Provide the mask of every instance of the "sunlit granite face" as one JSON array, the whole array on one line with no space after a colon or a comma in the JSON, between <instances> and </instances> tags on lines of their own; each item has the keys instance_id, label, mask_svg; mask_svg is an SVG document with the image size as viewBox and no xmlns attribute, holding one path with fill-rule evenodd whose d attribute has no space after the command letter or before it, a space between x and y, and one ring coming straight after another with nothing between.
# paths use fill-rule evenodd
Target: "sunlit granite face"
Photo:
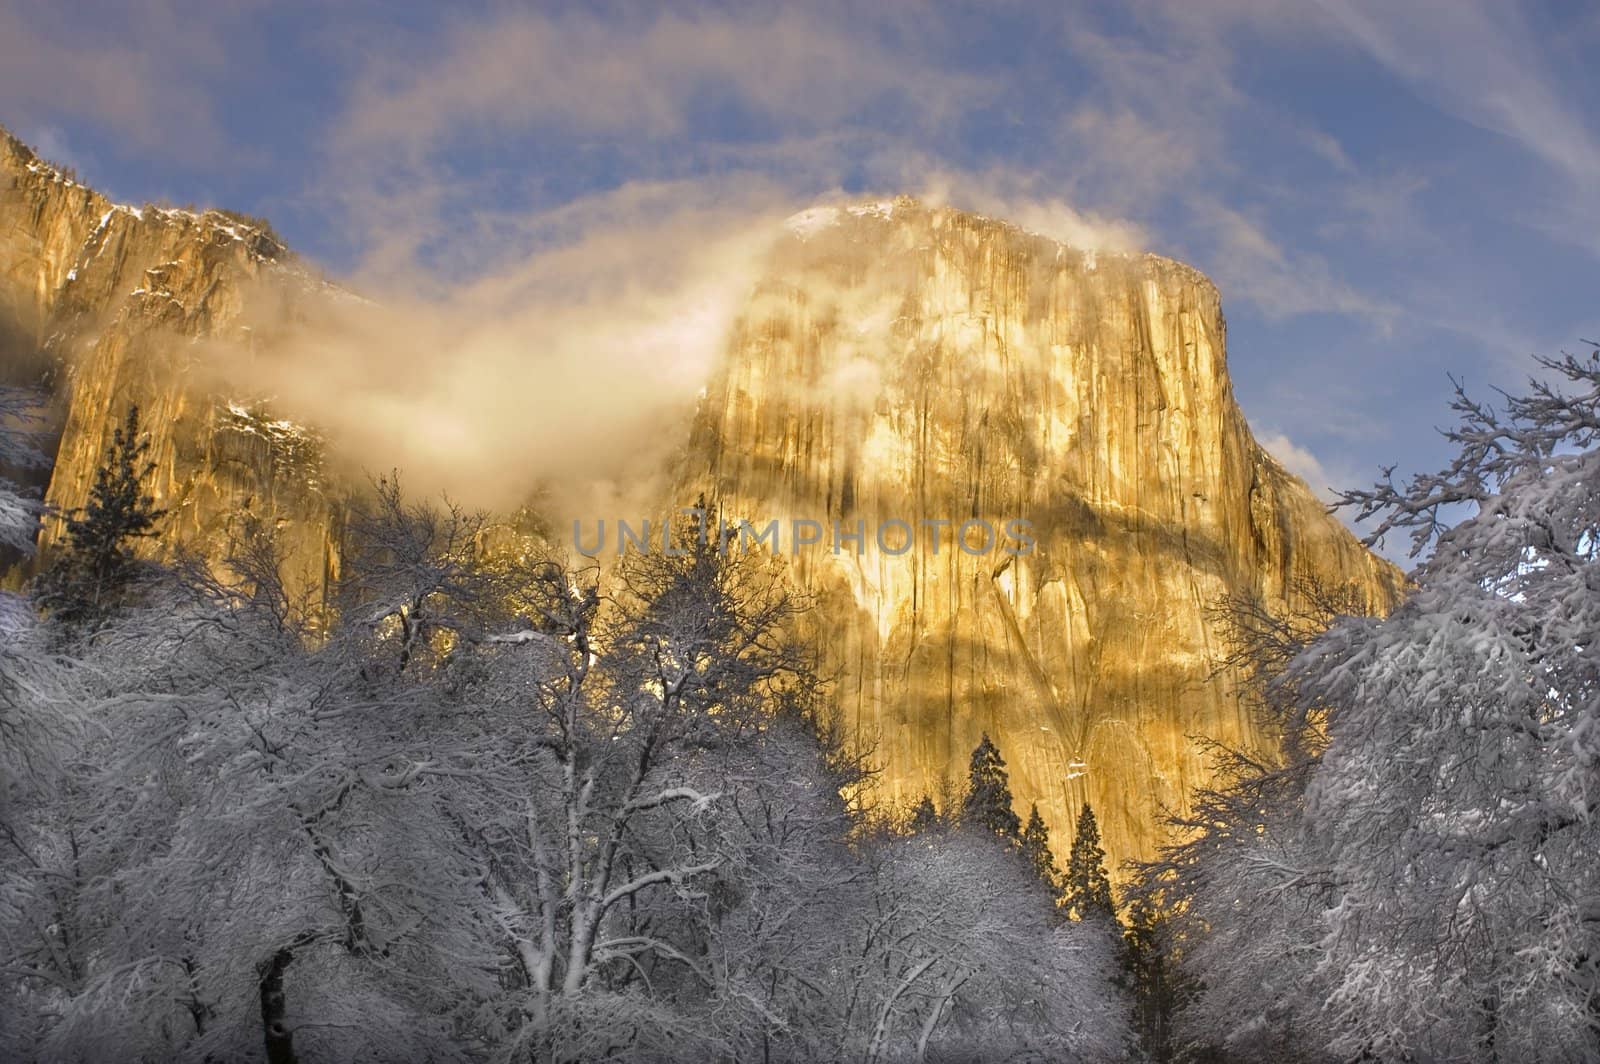
<instances>
[{"instance_id":1,"label":"sunlit granite face","mask_svg":"<svg viewBox=\"0 0 1600 1064\"><path fill-rule=\"evenodd\" d=\"M705 491L733 518L868 525L862 552L811 548L792 560L794 574L817 601L815 621L851 735L881 765L884 798L907 803L962 780L969 753L986 730L1006 755L1022 814L1036 800L1062 851L1080 805L1094 802L1112 862L1152 853L1161 807L1180 809L1207 771L1195 735L1237 744L1254 736L1226 681L1209 677L1219 631L1206 612L1226 593L1253 593L1278 602L1299 577L1357 586L1375 609L1390 603L1400 577L1361 548L1301 485L1258 448L1233 400L1224 363L1224 328L1215 288L1196 271L1158 257L1083 253L985 218L898 201L851 209L819 208L792 219L735 329L692 431L675 496L682 503ZM64 511L82 504L111 433L130 401L141 405L156 467L151 490L171 514L154 554L184 546L219 559L246 517L272 525L288 550L291 586L316 600L338 571L339 497L316 434L237 398L205 368L211 343L250 355L264 327L286 328L331 294L260 227L229 215L118 206L51 168L0 132L0 353L14 363L51 363L62 438L46 497ZM966 553L952 543L953 527L970 519L1031 521L1031 554ZM918 530L910 551L882 551L871 532L891 519ZM928 522L950 521L935 552Z\"/></svg>"},{"instance_id":2,"label":"sunlit granite face","mask_svg":"<svg viewBox=\"0 0 1600 1064\"><path fill-rule=\"evenodd\" d=\"M1233 399L1224 360L1225 328L1215 287L1194 269L1154 256L1081 252L989 219L900 200L851 209L822 208L795 216L703 402L678 497L713 496L730 519L867 523L865 545L801 549L792 569L818 600L817 624L852 736L881 765L884 796L905 804L963 778L968 755L985 731L1001 745L1022 815L1036 800L1061 850L1083 801L1095 805L1111 862L1150 855L1160 838L1158 809L1184 809L1188 792L1208 778L1197 735L1237 745L1257 737L1225 678L1211 677L1220 631L1207 611L1228 594L1250 593L1279 603L1300 577L1356 586L1375 610L1391 603L1400 576L1363 549L1305 488L1258 447ZM1036 547L1024 556L933 547L929 522L1030 520ZM911 550L893 555L874 542L873 529L894 518L921 530Z\"/></svg>"},{"instance_id":3,"label":"sunlit granite face","mask_svg":"<svg viewBox=\"0 0 1600 1064\"><path fill-rule=\"evenodd\" d=\"M139 404L155 467L149 489L169 514L161 540L143 545L150 553L169 554L180 544L214 558L222 558L247 517L278 530L295 590L318 600L337 567L336 504L325 490L320 443L314 433L265 413L254 403L232 401L205 365L210 342L247 352L256 341L241 319L247 299L270 291L281 317L293 318L297 302L322 298L320 282L298 268L279 242L256 224L222 213L118 205L56 170L0 129L0 354L16 365L49 366L60 440L45 500L62 513L83 505L106 446L130 403ZM64 532L60 520L45 525L42 545L47 552Z\"/></svg>"}]
</instances>

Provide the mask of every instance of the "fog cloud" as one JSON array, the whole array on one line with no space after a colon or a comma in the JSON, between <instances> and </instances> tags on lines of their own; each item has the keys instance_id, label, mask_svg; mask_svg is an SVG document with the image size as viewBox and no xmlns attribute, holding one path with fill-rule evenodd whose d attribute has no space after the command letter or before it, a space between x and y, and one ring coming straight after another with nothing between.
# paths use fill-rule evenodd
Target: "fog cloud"
<instances>
[{"instance_id":1,"label":"fog cloud","mask_svg":"<svg viewBox=\"0 0 1600 1064\"><path fill-rule=\"evenodd\" d=\"M218 370L230 383L272 400L274 408L325 433L343 461L372 471L399 467L412 490L428 494L444 491L470 505L507 510L542 489L559 510L621 502L636 506L647 498L673 449L684 442L698 391L704 386L787 208L769 190L706 186L623 188L586 205L576 229L482 275L457 278L418 266L408 273L389 266L355 296L332 288L314 298L256 293L249 321L256 339L247 358L239 351L219 352Z\"/></svg>"}]
</instances>

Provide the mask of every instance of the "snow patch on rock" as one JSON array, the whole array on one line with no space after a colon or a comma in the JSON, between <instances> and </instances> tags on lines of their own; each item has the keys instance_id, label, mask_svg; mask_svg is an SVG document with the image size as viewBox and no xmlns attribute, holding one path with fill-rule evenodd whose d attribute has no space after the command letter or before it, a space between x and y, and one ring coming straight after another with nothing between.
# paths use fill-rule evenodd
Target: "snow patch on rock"
<instances>
[{"instance_id":1,"label":"snow patch on rock","mask_svg":"<svg viewBox=\"0 0 1600 1064\"><path fill-rule=\"evenodd\" d=\"M857 217L876 217L886 219L891 219L900 201L894 200L880 200L875 202L852 205L848 209L850 214Z\"/></svg>"},{"instance_id":2,"label":"snow patch on rock","mask_svg":"<svg viewBox=\"0 0 1600 1064\"><path fill-rule=\"evenodd\" d=\"M840 209L829 206L819 206L803 210L789 217L785 223L790 232L803 241L809 239L824 229L837 225L840 218Z\"/></svg>"}]
</instances>

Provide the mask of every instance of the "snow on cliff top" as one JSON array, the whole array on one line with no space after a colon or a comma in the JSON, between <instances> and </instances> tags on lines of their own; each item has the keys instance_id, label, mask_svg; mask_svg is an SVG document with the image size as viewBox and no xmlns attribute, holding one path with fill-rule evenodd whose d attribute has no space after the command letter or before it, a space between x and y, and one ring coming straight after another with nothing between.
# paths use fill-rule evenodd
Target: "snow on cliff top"
<instances>
[{"instance_id":1,"label":"snow on cliff top","mask_svg":"<svg viewBox=\"0 0 1600 1064\"><path fill-rule=\"evenodd\" d=\"M847 205L843 207L831 206L817 206L801 211L787 218L785 225L798 239L807 240L823 230L838 224L844 216L863 217L892 218L897 208L913 207L917 202L908 197L900 197L890 200L880 200Z\"/></svg>"},{"instance_id":2,"label":"snow on cliff top","mask_svg":"<svg viewBox=\"0 0 1600 1064\"><path fill-rule=\"evenodd\" d=\"M805 242L852 219L881 219L906 218L920 211L931 214L946 212L1028 236L1048 240L1059 248L1081 254L1083 269L1091 272L1107 260L1140 261L1175 270L1213 288L1214 284L1204 272L1184 262L1128 244L1127 234L1116 234L1104 241L1096 239L1092 232L1096 221L1081 219L1068 209L1070 225L1029 224L944 204L930 204L902 194L892 199L882 199L839 205L818 205L797 212L785 219L785 227L795 238Z\"/></svg>"},{"instance_id":3,"label":"snow on cliff top","mask_svg":"<svg viewBox=\"0 0 1600 1064\"><path fill-rule=\"evenodd\" d=\"M1041 237L1066 247L1077 248L1093 255L1096 251L1113 254L1127 254L1121 251L1093 246L1079 247L1079 243L1050 233L1034 230L1007 219L941 204L927 204L909 196L902 195L894 198L859 202L840 206L820 205L797 212L786 219L785 226L798 239L806 241L850 218L872 218L890 220L898 213L903 217L919 209L928 213L946 211L979 221L1033 236Z\"/></svg>"}]
</instances>

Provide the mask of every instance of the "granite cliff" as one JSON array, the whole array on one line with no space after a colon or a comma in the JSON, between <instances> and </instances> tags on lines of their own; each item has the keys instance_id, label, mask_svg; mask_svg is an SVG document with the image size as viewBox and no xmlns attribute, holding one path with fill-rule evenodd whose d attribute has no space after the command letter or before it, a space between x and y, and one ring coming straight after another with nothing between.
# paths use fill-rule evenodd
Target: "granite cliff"
<instances>
[{"instance_id":1,"label":"granite cliff","mask_svg":"<svg viewBox=\"0 0 1600 1064\"><path fill-rule=\"evenodd\" d=\"M294 317L298 305L329 298L335 291L299 265L265 224L227 212L116 205L43 160L0 128L0 375L0 384L49 384L49 415L57 444L44 498L60 512L82 505L111 435L130 402L140 405L156 468L150 489L169 515L155 553L169 555L181 545L212 557L221 556L243 520L259 521L278 530L296 588L318 598L337 568L338 493L325 482L321 441L313 430L268 413L258 400L231 396L206 363L218 345L248 353L256 342L243 314L248 301L268 299L283 316ZM40 536L46 553L62 535L62 523L50 520Z\"/></svg>"},{"instance_id":2,"label":"granite cliff","mask_svg":"<svg viewBox=\"0 0 1600 1064\"><path fill-rule=\"evenodd\" d=\"M1086 800L1098 811L1111 861L1150 855L1158 840L1157 808L1182 809L1192 788L1209 777L1199 735L1236 745L1258 738L1227 677L1210 675L1224 649L1212 610L1226 596L1248 596L1287 609L1306 582L1351 590L1375 612L1391 605L1402 583L1396 569L1367 552L1306 488L1258 445L1234 399L1225 363L1225 325L1216 288L1198 271L1163 257L1082 252L994 220L903 199L845 209L819 207L796 216L734 333L700 412L680 498L702 492L754 526L805 518L866 532L864 549L805 548L792 562L801 582L821 599L817 618L853 735L876 753L887 795L906 805L964 776L968 755L986 731L1007 757L1022 816L1035 800L1059 844ZM1030 521L1036 545L1028 554L952 549L950 537L963 521L985 519L998 530L1017 517ZM902 529L873 535L888 520L919 530L909 550ZM931 536L940 521L950 522L940 550Z\"/></svg>"},{"instance_id":3,"label":"granite cliff","mask_svg":"<svg viewBox=\"0 0 1600 1064\"><path fill-rule=\"evenodd\" d=\"M1300 579L1351 587L1376 611L1393 602L1400 574L1365 551L1306 489L1258 446L1234 401L1224 361L1225 329L1216 289L1194 269L1155 256L1084 253L991 219L902 200L850 209L818 208L792 219L736 323L677 465L674 501L714 496L729 517L866 524L864 550L808 549L790 560L794 576L819 602L815 620L853 740L875 751L888 799L907 803L960 777L982 731L996 738L1009 761L1022 814L1036 800L1062 851L1079 806L1094 802L1112 862L1151 853L1160 806L1179 808L1207 772L1196 735L1237 744L1255 737L1226 680L1210 677L1220 635L1207 610L1229 593L1290 607ZM245 520L273 525L288 548L291 582L316 599L337 574L343 491L317 432L232 391L211 362L214 351L262 352L263 306L280 325L344 295L298 263L263 223L222 212L116 206L0 132L0 360L6 382L47 381L59 439L46 499L61 510L81 505L113 427L130 401L141 405L157 465L153 494L171 513L157 553L188 547L217 558ZM1029 520L1037 546L1026 556L935 547L922 535L903 554L881 549L871 531L887 520L960 522ZM61 534L53 522L41 534L46 550Z\"/></svg>"}]
</instances>

